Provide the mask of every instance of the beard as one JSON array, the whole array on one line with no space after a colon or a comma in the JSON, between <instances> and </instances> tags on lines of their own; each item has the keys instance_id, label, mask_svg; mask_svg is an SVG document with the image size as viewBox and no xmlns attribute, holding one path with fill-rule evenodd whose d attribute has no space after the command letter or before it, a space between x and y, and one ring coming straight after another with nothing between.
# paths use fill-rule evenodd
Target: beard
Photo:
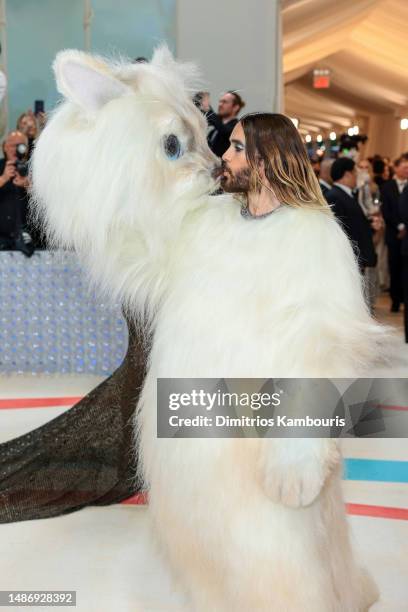
<instances>
[{"instance_id":1,"label":"beard","mask_svg":"<svg viewBox=\"0 0 408 612\"><path fill-rule=\"evenodd\" d=\"M221 186L224 192L233 193L248 193L250 189L250 180L251 172L250 168L246 168L238 172L234 175L224 164L223 169L225 173L221 178Z\"/></svg>"}]
</instances>

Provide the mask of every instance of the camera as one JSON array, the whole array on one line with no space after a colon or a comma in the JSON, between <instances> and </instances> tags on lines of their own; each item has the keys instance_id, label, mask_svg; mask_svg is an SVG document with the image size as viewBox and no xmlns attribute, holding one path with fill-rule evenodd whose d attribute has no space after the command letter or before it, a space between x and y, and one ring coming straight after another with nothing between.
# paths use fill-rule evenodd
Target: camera
<instances>
[{"instance_id":1,"label":"camera","mask_svg":"<svg viewBox=\"0 0 408 612\"><path fill-rule=\"evenodd\" d=\"M16 146L16 154L17 160L15 163L15 167L18 174L22 177L27 177L29 172L29 165L27 160L28 152L28 147L25 143L21 143Z\"/></svg>"}]
</instances>

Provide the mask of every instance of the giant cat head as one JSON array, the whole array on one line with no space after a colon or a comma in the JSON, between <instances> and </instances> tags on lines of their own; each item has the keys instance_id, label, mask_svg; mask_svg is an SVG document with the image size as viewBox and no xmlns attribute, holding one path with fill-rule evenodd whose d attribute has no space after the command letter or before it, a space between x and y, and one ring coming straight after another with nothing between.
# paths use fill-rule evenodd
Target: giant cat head
<instances>
[{"instance_id":1,"label":"giant cat head","mask_svg":"<svg viewBox=\"0 0 408 612\"><path fill-rule=\"evenodd\" d=\"M57 245L72 247L85 252L94 251L97 258L109 244L130 241L140 232L148 245L150 239L156 243L174 235L186 214L198 206L215 185L210 173L218 161L208 148L206 140L206 121L191 101L193 81L196 75L194 65L176 63L165 46L155 52L151 63L107 62L101 58L78 51L63 51L58 54L54 63L57 86L65 100L55 110L39 139L34 152L32 168L34 206L44 220L47 232Z\"/></svg>"}]
</instances>

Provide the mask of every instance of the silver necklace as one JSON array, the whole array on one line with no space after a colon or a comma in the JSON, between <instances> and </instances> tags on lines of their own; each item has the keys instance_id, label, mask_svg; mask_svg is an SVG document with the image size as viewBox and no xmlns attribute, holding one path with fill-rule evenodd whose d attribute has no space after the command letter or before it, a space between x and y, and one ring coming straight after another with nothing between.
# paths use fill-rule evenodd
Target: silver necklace
<instances>
[{"instance_id":1,"label":"silver necklace","mask_svg":"<svg viewBox=\"0 0 408 612\"><path fill-rule=\"evenodd\" d=\"M278 210L282 207L281 203L279 206L272 210L267 212L260 215L253 215L250 211L248 206L244 205L241 206L241 216L242 216L247 219L262 219L269 216Z\"/></svg>"}]
</instances>

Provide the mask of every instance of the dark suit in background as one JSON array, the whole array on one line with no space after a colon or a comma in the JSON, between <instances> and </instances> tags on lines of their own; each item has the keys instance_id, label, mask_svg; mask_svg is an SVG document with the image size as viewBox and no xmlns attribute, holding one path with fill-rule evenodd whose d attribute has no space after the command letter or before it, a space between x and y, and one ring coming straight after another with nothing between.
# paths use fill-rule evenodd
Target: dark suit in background
<instances>
[{"instance_id":1,"label":"dark suit in background","mask_svg":"<svg viewBox=\"0 0 408 612\"><path fill-rule=\"evenodd\" d=\"M402 223L399 205L400 192L396 180L393 179L382 184L380 191L382 203L381 210L386 226L385 237L388 253L388 263L390 278L390 293L392 304L392 309L397 311L403 300L402 273L402 264L401 241L398 237L398 225Z\"/></svg>"},{"instance_id":2,"label":"dark suit in background","mask_svg":"<svg viewBox=\"0 0 408 612\"><path fill-rule=\"evenodd\" d=\"M16 243L21 232L22 228L26 227L27 222L28 200L28 196L26 190L13 184L13 180L9 180L3 187L0 187L0 250L14 250L17 248ZM3 158L0 162L0 175L3 174L7 160Z\"/></svg>"},{"instance_id":3,"label":"dark suit in background","mask_svg":"<svg viewBox=\"0 0 408 612\"><path fill-rule=\"evenodd\" d=\"M326 195L331 189L332 188L330 184L329 184L325 181L323 179L319 179L319 184L324 197L326 197Z\"/></svg>"},{"instance_id":4,"label":"dark suit in background","mask_svg":"<svg viewBox=\"0 0 408 612\"><path fill-rule=\"evenodd\" d=\"M403 191L399 199L399 211L402 223L405 223L406 228L406 232L401 242L402 268L402 279L404 303L404 316L405 340L408 344L408 185Z\"/></svg>"},{"instance_id":5,"label":"dark suit in background","mask_svg":"<svg viewBox=\"0 0 408 612\"><path fill-rule=\"evenodd\" d=\"M325 195L327 202L332 205L332 209L335 215L341 222L344 230L351 241L359 263L360 270L363 274L366 267L375 267L377 263L377 256L373 242L373 231L371 227L370 222L365 215L356 198L350 196L339 186L334 185Z\"/></svg>"},{"instance_id":6,"label":"dark suit in background","mask_svg":"<svg viewBox=\"0 0 408 612\"><path fill-rule=\"evenodd\" d=\"M238 122L238 118L233 118L227 122L224 123L220 116L214 112L214 111L211 107L209 111L206 115L207 122L210 128L208 136L208 144L213 153L219 157L221 157L227 150L230 146L230 137L234 128Z\"/></svg>"}]
</instances>

